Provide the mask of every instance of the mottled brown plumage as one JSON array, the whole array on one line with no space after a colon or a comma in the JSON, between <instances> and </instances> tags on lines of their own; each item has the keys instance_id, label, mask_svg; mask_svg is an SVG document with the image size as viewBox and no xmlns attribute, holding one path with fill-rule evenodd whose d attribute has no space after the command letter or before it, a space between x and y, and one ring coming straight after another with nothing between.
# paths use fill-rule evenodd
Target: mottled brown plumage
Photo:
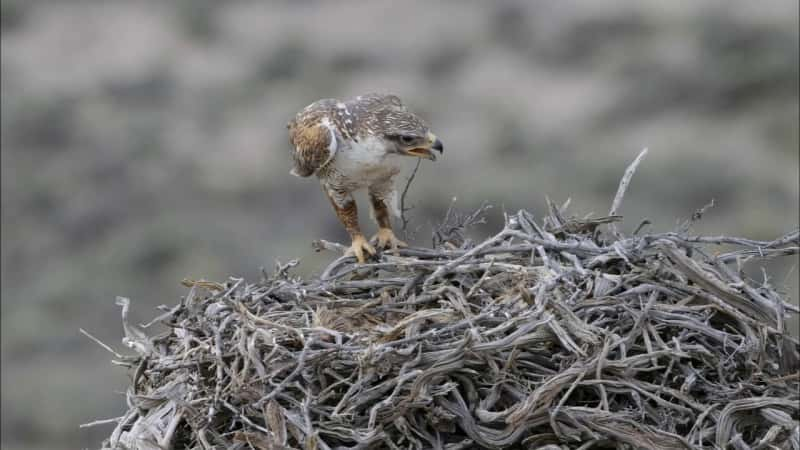
<instances>
[{"instance_id":1,"label":"mottled brown plumage","mask_svg":"<svg viewBox=\"0 0 800 450\"><path fill-rule=\"evenodd\" d=\"M442 151L442 145L423 120L408 110L397 96L381 94L367 94L344 101L325 99L317 101L303 109L288 125L294 165L292 174L302 177L316 175L353 242L350 251L360 262L365 262L364 252L374 255L375 249L365 240L358 223L357 208L351 194L358 189L368 188L370 201L379 230L374 239L380 247L396 248L406 244L395 237L391 229L390 211L399 214L396 204L396 192L393 186L394 177L401 171L396 156L412 156L435 160L433 150Z\"/></svg>"}]
</instances>

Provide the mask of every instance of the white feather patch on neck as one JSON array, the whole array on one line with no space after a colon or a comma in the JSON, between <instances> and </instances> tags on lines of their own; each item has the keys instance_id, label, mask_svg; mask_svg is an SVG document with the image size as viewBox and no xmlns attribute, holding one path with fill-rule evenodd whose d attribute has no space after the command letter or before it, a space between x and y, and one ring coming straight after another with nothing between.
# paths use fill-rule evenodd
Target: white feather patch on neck
<instances>
[{"instance_id":1,"label":"white feather patch on neck","mask_svg":"<svg viewBox=\"0 0 800 450\"><path fill-rule=\"evenodd\" d=\"M326 166L335 156L338 149L338 143L334 127L330 121L328 117L324 117L321 122L321 125L325 127L329 131L330 141L328 147L329 154L328 157L320 167L321 168Z\"/></svg>"}]
</instances>

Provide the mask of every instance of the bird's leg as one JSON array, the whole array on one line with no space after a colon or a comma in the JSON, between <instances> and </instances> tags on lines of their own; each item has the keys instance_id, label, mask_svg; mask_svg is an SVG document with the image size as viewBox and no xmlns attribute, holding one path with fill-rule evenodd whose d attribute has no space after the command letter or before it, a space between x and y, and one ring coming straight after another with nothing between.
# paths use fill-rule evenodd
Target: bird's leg
<instances>
[{"instance_id":1,"label":"bird's leg","mask_svg":"<svg viewBox=\"0 0 800 450\"><path fill-rule=\"evenodd\" d=\"M375 255L375 249L371 246L362 233L358 221L358 214L355 200L351 197L347 197L338 202L329 194L328 196L339 219L344 226L351 238L352 243L345 255L355 256L359 263L365 263L365 251L371 255Z\"/></svg>"},{"instance_id":2,"label":"bird's leg","mask_svg":"<svg viewBox=\"0 0 800 450\"><path fill-rule=\"evenodd\" d=\"M379 227L379 231L371 240L376 241L378 247L383 248L390 248L396 251L398 247L408 247L404 241L398 239L394 234L391 227L391 222L389 214L389 210L383 198L371 192L369 195L372 208L373 208L375 219Z\"/></svg>"}]
</instances>

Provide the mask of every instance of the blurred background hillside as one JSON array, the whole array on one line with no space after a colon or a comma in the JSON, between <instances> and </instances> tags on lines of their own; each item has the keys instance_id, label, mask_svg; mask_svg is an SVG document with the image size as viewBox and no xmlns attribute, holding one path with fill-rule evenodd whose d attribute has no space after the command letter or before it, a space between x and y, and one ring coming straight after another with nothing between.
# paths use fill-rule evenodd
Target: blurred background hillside
<instances>
[{"instance_id":1,"label":"blurred background hillside","mask_svg":"<svg viewBox=\"0 0 800 450\"><path fill-rule=\"evenodd\" d=\"M447 149L437 163L424 162L409 195L416 245L429 245L430 225L442 217L453 196L461 209L472 209L485 201L496 205L485 233L498 226L502 209L527 208L541 215L546 194L559 203L571 197L574 214L606 214L624 168L644 146L651 150L634 179L623 208L628 232L646 216L663 232L714 198L716 204L695 231L770 239L798 225L798 4L797 0L678 2L657 1L405 2L261 2L198 0L163 2L2 0L2 449L96 448L111 428L78 429L78 424L123 413L126 374L109 363L111 356L77 332L81 326L119 350L122 331L115 295L131 297L135 321L149 321L159 304L173 305L183 293L181 278L220 280L239 275L257 281L262 265L271 271L275 260L301 259L300 273L313 274L336 255L312 252L312 239L346 240L345 234L315 180L291 177L285 124L300 108L321 97L344 97L378 89L396 93L431 123ZM771 264L772 283L797 302L797 257ZM362 202L362 225L373 231Z\"/></svg>"}]
</instances>

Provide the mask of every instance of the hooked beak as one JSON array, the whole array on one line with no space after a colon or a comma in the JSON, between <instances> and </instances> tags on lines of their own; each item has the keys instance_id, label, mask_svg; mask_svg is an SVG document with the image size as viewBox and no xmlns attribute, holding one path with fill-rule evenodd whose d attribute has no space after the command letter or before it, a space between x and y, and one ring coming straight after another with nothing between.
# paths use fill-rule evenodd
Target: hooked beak
<instances>
[{"instance_id":1,"label":"hooked beak","mask_svg":"<svg viewBox=\"0 0 800 450\"><path fill-rule=\"evenodd\" d=\"M435 150L443 154L443 144L433 133L429 132L427 136L427 143L423 146L410 149L404 152L408 155L423 158L435 161L436 157L432 150Z\"/></svg>"}]
</instances>

